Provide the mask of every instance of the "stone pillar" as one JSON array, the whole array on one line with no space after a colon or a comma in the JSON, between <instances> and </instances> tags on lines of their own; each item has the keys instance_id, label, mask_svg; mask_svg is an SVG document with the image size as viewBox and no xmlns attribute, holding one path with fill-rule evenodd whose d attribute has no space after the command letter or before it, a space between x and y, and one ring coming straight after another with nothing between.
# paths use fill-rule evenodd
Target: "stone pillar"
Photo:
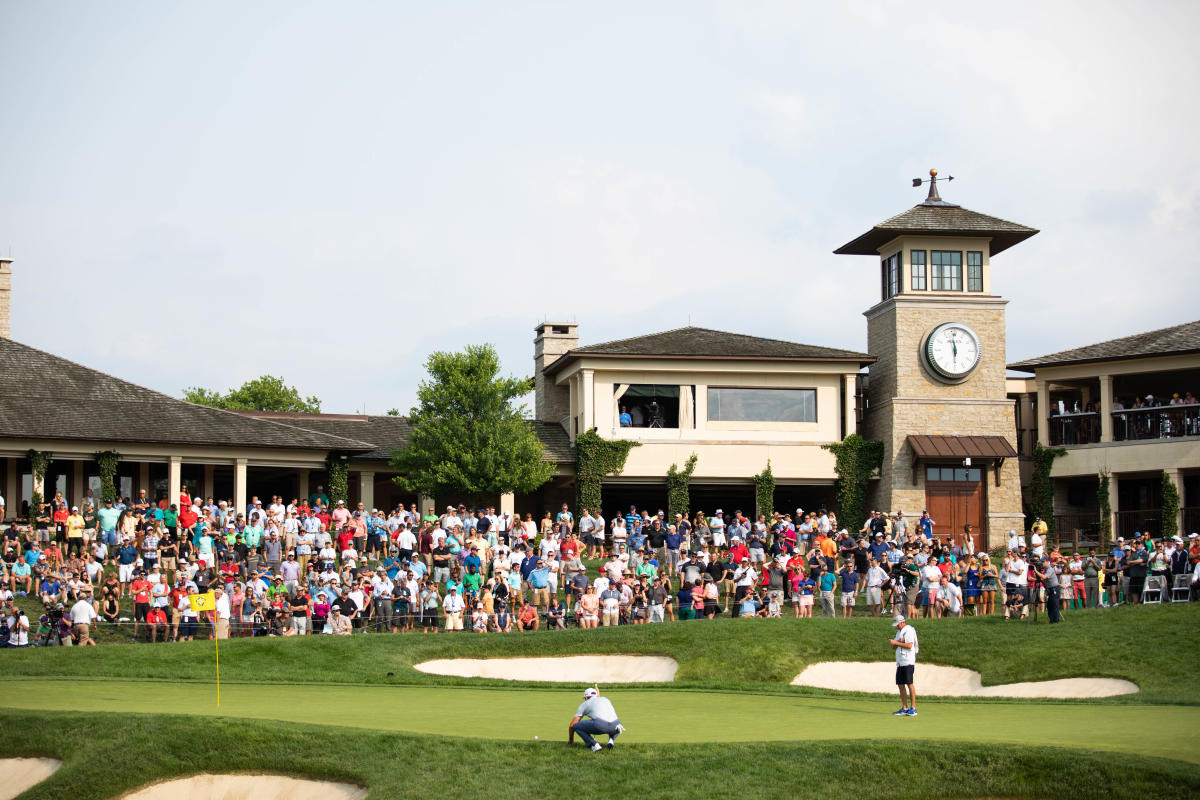
<instances>
[{"instance_id":1,"label":"stone pillar","mask_svg":"<svg viewBox=\"0 0 1200 800\"><path fill-rule=\"evenodd\" d=\"M178 504L181 491L181 456L169 456L168 485L168 504Z\"/></svg>"},{"instance_id":2,"label":"stone pillar","mask_svg":"<svg viewBox=\"0 0 1200 800\"><path fill-rule=\"evenodd\" d=\"M138 481L138 489L145 489L147 492L147 496L153 504L157 504L159 498L155 494L150 484L149 472L149 463L144 461L139 462Z\"/></svg>"},{"instance_id":3,"label":"stone pillar","mask_svg":"<svg viewBox=\"0 0 1200 800\"><path fill-rule=\"evenodd\" d=\"M375 481L375 472L371 471L360 471L359 476L359 497L365 508L369 510L375 507L374 497Z\"/></svg>"},{"instance_id":4,"label":"stone pillar","mask_svg":"<svg viewBox=\"0 0 1200 800\"><path fill-rule=\"evenodd\" d=\"M305 500L310 493L310 476L311 470L307 469L299 469L297 473L298 488L297 489L297 499L301 501Z\"/></svg>"},{"instance_id":5,"label":"stone pillar","mask_svg":"<svg viewBox=\"0 0 1200 800\"><path fill-rule=\"evenodd\" d=\"M1047 382L1043 379L1038 379L1036 383L1037 391L1037 432L1038 442L1044 446L1049 446L1049 422L1050 402Z\"/></svg>"},{"instance_id":6,"label":"stone pillar","mask_svg":"<svg viewBox=\"0 0 1200 800\"><path fill-rule=\"evenodd\" d=\"M72 493L75 499L68 498L68 505L80 505L82 508L82 500L85 495L86 489L84 474L84 463L81 459L74 462L73 479L73 486Z\"/></svg>"},{"instance_id":7,"label":"stone pillar","mask_svg":"<svg viewBox=\"0 0 1200 800\"><path fill-rule=\"evenodd\" d=\"M1101 436L1100 442L1112 442L1114 429L1113 421L1113 377L1109 375L1101 375L1099 379Z\"/></svg>"},{"instance_id":8,"label":"stone pillar","mask_svg":"<svg viewBox=\"0 0 1200 800\"><path fill-rule=\"evenodd\" d=\"M436 506L436 500L432 497L424 495L419 495L418 500L418 512L422 517L429 512L430 509L434 509L432 513L436 515L440 513Z\"/></svg>"},{"instance_id":9,"label":"stone pillar","mask_svg":"<svg viewBox=\"0 0 1200 800\"><path fill-rule=\"evenodd\" d=\"M594 382L594 370L585 368L582 372L582 389L581 394L582 420L581 433L592 429L595 425L594 421L595 411Z\"/></svg>"},{"instance_id":10,"label":"stone pillar","mask_svg":"<svg viewBox=\"0 0 1200 800\"><path fill-rule=\"evenodd\" d=\"M234 507L235 513L245 513L247 501L247 468L248 460L243 458L237 458L234 463Z\"/></svg>"},{"instance_id":11,"label":"stone pillar","mask_svg":"<svg viewBox=\"0 0 1200 800\"><path fill-rule=\"evenodd\" d=\"M856 404L857 374L843 374L844 394L844 404L843 413L844 437L856 433Z\"/></svg>"},{"instance_id":12,"label":"stone pillar","mask_svg":"<svg viewBox=\"0 0 1200 800\"><path fill-rule=\"evenodd\" d=\"M500 495L498 512L501 516L505 513L515 516L515 495L509 491Z\"/></svg>"},{"instance_id":13,"label":"stone pillar","mask_svg":"<svg viewBox=\"0 0 1200 800\"><path fill-rule=\"evenodd\" d=\"M19 514L21 499L18 495L19 488L18 475L18 459L9 456L6 460L6 477L4 493L6 504L4 516L13 520Z\"/></svg>"}]
</instances>

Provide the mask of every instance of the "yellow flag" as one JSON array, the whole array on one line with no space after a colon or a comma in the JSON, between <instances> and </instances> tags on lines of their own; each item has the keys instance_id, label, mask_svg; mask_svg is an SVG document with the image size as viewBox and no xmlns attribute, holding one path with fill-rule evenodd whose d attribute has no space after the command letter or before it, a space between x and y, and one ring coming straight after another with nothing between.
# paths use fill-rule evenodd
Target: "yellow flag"
<instances>
[{"instance_id":1,"label":"yellow flag","mask_svg":"<svg viewBox=\"0 0 1200 800\"><path fill-rule=\"evenodd\" d=\"M211 591L203 594L190 595L189 599L191 610L195 612L206 611L212 611L216 608L214 592Z\"/></svg>"}]
</instances>

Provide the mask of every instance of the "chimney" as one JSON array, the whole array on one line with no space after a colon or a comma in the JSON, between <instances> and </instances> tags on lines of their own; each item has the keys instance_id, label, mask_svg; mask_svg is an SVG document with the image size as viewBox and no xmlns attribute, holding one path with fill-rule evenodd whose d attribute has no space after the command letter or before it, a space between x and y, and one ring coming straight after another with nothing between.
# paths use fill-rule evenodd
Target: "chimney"
<instances>
[{"instance_id":1,"label":"chimney","mask_svg":"<svg viewBox=\"0 0 1200 800\"><path fill-rule=\"evenodd\" d=\"M0 258L0 338L10 339L11 335L10 317L11 313L11 289L12 273L11 269L12 259Z\"/></svg>"},{"instance_id":2,"label":"chimney","mask_svg":"<svg viewBox=\"0 0 1200 800\"><path fill-rule=\"evenodd\" d=\"M540 421L560 423L570 415L569 405L570 401L569 388L565 386L558 386L543 374L544 368L578 345L577 323L555 322L543 322L535 327L535 418Z\"/></svg>"}]
</instances>

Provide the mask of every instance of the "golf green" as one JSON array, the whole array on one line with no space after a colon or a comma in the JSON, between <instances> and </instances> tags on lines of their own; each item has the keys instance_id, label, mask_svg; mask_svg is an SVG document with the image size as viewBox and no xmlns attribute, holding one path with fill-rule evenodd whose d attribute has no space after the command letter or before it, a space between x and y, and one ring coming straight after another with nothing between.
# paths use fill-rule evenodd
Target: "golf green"
<instances>
[{"instance_id":1,"label":"golf green","mask_svg":"<svg viewBox=\"0 0 1200 800\"><path fill-rule=\"evenodd\" d=\"M628 730L622 742L728 742L871 739L911 739L1044 745L1145 754L1200 763L1200 753L1194 746L1200 723L1194 708L1150 705L1061 704L1051 701L978 703L918 699L918 718L891 717L898 701L686 691L618 690L608 693ZM77 679L44 680L0 679L0 706L17 709L146 713L239 717L440 735L497 739L557 741L565 737L567 724L580 699L578 690L528 690L499 688L332 686L288 684L222 684L219 710L214 686L208 683Z\"/></svg>"}]
</instances>

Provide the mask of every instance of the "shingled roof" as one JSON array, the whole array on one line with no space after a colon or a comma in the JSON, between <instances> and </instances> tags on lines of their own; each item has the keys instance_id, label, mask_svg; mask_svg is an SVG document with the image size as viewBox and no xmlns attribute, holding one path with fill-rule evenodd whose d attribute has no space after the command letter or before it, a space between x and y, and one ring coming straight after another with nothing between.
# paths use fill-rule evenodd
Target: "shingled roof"
<instances>
[{"instance_id":1,"label":"shingled roof","mask_svg":"<svg viewBox=\"0 0 1200 800\"><path fill-rule=\"evenodd\" d=\"M407 417L386 415L380 416L244 411L238 413L256 418L283 422L300 428L373 443L374 450L356 454L356 458L385 461L392 459L392 451L406 447L412 428ZM528 423L533 426L544 448L543 460L559 463L574 463L575 455L567 434L560 424L532 420Z\"/></svg>"},{"instance_id":2,"label":"shingled roof","mask_svg":"<svg viewBox=\"0 0 1200 800\"><path fill-rule=\"evenodd\" d=\"M1200 353L1200 320L1068 350L1022 361L1008 365L1010 369L1034 373L1040 367L1117 360L1125 360L1143 357Z\"/></svg>"},{"instance_id":3,"label":"shingled roof","mask_svg":"<svg viewBox=\"0 0 1200 800\"><path fill-rule=\"evenodd\" d=\"M545 368L545 373L553 374L578 357L613 357L632 356L648 358L838 361L849 361L864 364L872 363L877 359L865 353L803 344L697 327L689 326L672 330L572 349Z\"/></svg>"},{"instance_id":4,"label":"shingled roof","mask_svg":"<svg viewBox=\"0 0 1200 800\"><path fill-rule=\"evenodd\" d=\"M11 340L0 337L0 438L49 439L334 450L353 452L374 449L374 445L362 441L189 403L142 387Z\"/></svg>"},{"instance_id":5,"label":"shingled roof","mask_svg":"<svg viewBox=\"0 0 1200 800\"><path fill-rule=\"evenodd\" d=\"M987 237L991 239L990 253L994 255L1036 234L1038 230L1016 223L970 210L957 205L939 201L926 201L905 212L878 224L868 231L834 251L835 254L878 255L879 248L900 235L920 235L950 237Z\"/></svg>"}]
</instances>

